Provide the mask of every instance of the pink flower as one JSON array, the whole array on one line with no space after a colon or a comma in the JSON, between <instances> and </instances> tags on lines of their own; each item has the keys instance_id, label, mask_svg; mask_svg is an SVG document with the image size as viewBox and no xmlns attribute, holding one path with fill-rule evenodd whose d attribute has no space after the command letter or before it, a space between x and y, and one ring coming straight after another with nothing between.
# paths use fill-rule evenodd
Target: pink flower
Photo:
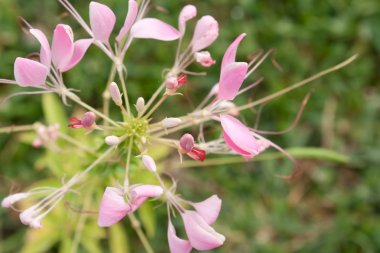
<instances>
[{"instance_id":1,"label":"pink flower","mask_svg":"<svg viewBox=\"0 0 380 253\"><path fill-rule=\"evenodd\" d=\"M19 57L15 59L14 68L14 72L15 80L18 85L22 87L40 87L44 85L48 74L49 70L46 66L36 61L24 58Z\"/></svg>"},{"instance_id":2,"label":"pink flower","mask_svg":"<svg viewBox=\"0 0 380 253\"><path fill-rule=\"evenodd\" d=\"M81 120L75 117L68 118L72 123L68 125L68 127L75 128L81 128L90 129L94 127L96 117L95 113L91 112L87 112L83 115Z\"/></svg>"},{"instance_id":3,"label":"pink flower","mask_svg":"<svg viewBox=\"0 0 380 253\"><path fill-rule=\"evenodd\" d=\"M108 43L108 42L116 21L116 17L112 10L107 6L94 1L90 3L90 19L91 31L92 29L94 39L99 41L103 43Z\"/></svg>"},{"instance_id":4,"label":"pink flower","mask_svg":"<svg viewBox=\"0 0 380 253\"><path fill-rule=\"evenodd\" d=\"M221 209L222 200L216 195L212 195L212 196L202 202L192 203L192 205L200 216L204 219L206 223L210 225L214 224L218 217Z\"/></svg>"},{"instance_id":5,"label":"pink flower","mask_svg":"<svg viewBox=\"0 0 380 253\"><path fill-rule=\"evenodd\" d=\"M136 22L131 28L130 33L133 38L148 39L152 39L164 41L171 41L176 40L181 36L180 32L173 27L167 24L160 20L153 18L145 18Z\"/></svg>"},{"instance_id":6,"label":"pink flower","mask_svg":"<svg viewBox=\"0 0 380 253\"><path fill-rule=\"evenodd\" d=\"M192 40L192 52L197 52L209 46L216 40L219 35L219 29L218 22L211 16L203 16L197 23L195 28L194 33Z\"/></svg>"},{"instance_id":7,"label":"pink flower","mask_svg":"<svg viewBox=\"0 0 380 253\"><path fill-rule=\"evenodd\" d=\"M40 57L41 63L45 65L49 69L52 61L56 68L62 72L66 72L78 64L93 41L93 39L82 39L74 42L73 33L70 26L62 24L58 24L54 30L52 46L50 50L48 41L46 37L40 30L36 29L30 29L31 34L38 40L41 45L40 53Z\"/></svg>"},{"instance_id":8,"label":"pink flower","mask_svg":"<svg viewBox=\"0 0 380 253\"><path fill-rule=\"evenodd\" d=\"M204 161L206 157L206 152L203 150L195 147L195 143L194 138L192 135L187 133L182 136L179 143L181 152L185 153L186 154L193 159L199 161Z\"/></svg>"},{"instance_id":9,"label":"pink flower","mask_svg":"<svg viewBox=\"0 0 380 253\"><path fill-rule=\"evenodd\" d=\"M127 34L130 30L132 26L136 19L138 12L138 5L136 1L134 0L129 0L128 11L124 24L117 37L116 36L116 40L120 42Z\"/></svg>"},{"instance_id":10,"label":"pink flower","mask_svg":"<svg viewBox=\"0 0 380 253\"><path fill-rule=\"evenodd\" d=\"M15 203L26 198L31 194L29 193L17 193L10 195L3 199L1 203L2 207L4 208L8 208L12 206Z\"/></svg>"},{"instance_id":11,"label":"pink flower","mask_svg":"<svg viewBox=\"0 0 380 253\"><path fill-rule=\"evenodd\" d=\"M253 135L249 129L237 119L229 115L220 115L220 119L221 123L224 133L224 138L227 145L233 150L244 157L251 158L257 155L266 149L269 145L268 141L261 140L257 140Z\"/></svg>"},{"instance_id":12,"label":"pink flower","mask_svg":"<svg viewBox=\"0 0 380 253\"><path fill-rule=\"evenodd\" d=\"M120 189L112 187L107 187L105 191L99 208L98 225L102 227L107 227L112 225L118 222L128 214L133 212L139 208L147 198L155 198L161 196L164 190L159 186L153 185L134 185L136 186L131 186L128 192L129 201L127 203L125 200L123 191Z\"/></svg>"},{"instance_id":13,"label":"pink flower","mask_svg":"<svg viewBox=\"0 0 380 253\"><path fill-rule=\"evenodd\" d=\"M205 67L209 67L215 64L216 62L217 61L213 60L209 52L207 51L200 51L202 52L197 52L194 54L196 62L200 63L201 65Z\"/></svg>"},{"instance_id":14,"label":"pink flower","mask_svg":"<svg viewBox=\"0 0 380 253\"><path fill-rule=\"evenodd\" d=\"M170 95L175 93L177 90L188 82L187 77L187 75L183 74L182 74L178 76L180 77L172 76L168 77L165 81L166 91L166 93Z\"/></svg>"},{"instance_id":15,"label":"pink flower","mask_svg":"<svg viewBox=\"0 0 380 253\"><path fill-rule=\"evenodd\" d=\"M182 36L184 35L186 27L186 22L194 18L197 14L197 10L195 6L193 5L186 5L181 11L179 17L179 24L178 24L181 35Z\"/></svg>"},{"instance_id":16,"label":"pink flower","mask_svg":"<svg viewBox=\"0 0 380 253\"><path fill-rule=\"evenodd\" d=\"M180 238L176 235L176 232L174 227L170 220L169 221L167 235L168 239L169 247L171 253L190 253L192 249L192 246L188 240L184 240Z\"/></svg>"},{"instance_id":17,"label":"pink flower","mask_svg":"<svg viewBox=\"0 0 380 253\"><path fill-rule=\"evenodd\" d=\"M184 222L185 230L188 237L190 243L192 247L198 250L210 250L216 248L220 246L224 243L225 239L223 235L218 233L203 219L201 215L194 211L185 210L181 215Z\"/></svg>"},{"instance_id":18,"label":"pink flower","mask_svg":"<svg viewBox=\"0 0 380 253\"><path fill-rule=\"evenodd\" d=\"M219 83L219 89L218 98L224 100L233 100L236 96L238 92L246 77L248 69L248 64L244 62L235 62L237 48L240 43L247 34L241 34L228 48L225 53L222 61L220 78Z\"/></svg>"}]
</instances>

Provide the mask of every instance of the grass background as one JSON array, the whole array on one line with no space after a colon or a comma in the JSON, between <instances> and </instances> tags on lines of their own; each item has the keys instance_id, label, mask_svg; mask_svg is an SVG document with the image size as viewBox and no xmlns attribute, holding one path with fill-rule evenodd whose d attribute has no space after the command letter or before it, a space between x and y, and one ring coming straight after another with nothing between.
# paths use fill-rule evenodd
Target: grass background
<instances>
[{"instance_id":1,"label":"grass background","mask_svg":"<svg viewBox=\"0 0 380 253\"><path fill-rule=\"evenodd\" d=\"M322 147L334 150L349 157L348 164L309 159L299 160L305 173L289 184L275 175L290 173L291 163L277 160L203 168L193 168L178 174L181 194L196 201L215 192L224 198L223 209L216 228L228 237L224 246L214 252L380 252L380 145L379 130L380 98L379 94L380 74L380 2L376 0L329 0L324 1L300 0L288 1L238 0L170 1L156 0L150 14L175 25L181 5L191 3L197 5L199 15L213 14L220 24L220 39L208 49L219 62L228 44L241 32L249 34L239 49L239 59L246 60L249 55L260 49L276 48L276 59L283 68L282 72L277 71L268 59L254 76L265 76L265 82L251 94L253 100L276 91L337 63L354 54L359 54L359 59L349 66L264 106L259 129L280 130L290 125L298 110L303 97L311 89L312 95L298 126L285 135L269 137L283 148L302 147ZM22 33L15 17L21 16L50 35L58 22L71 24L77 37L85 37L83 31L54 0L0 0L0 77L12 78L14 58L38 51L38 46L32 38ZM176 44L151 41L140 41L130 48L126 63L130 76L129 84L131 96L135 99L139 96L149 97L160 82L162 69L171 66ZM37 171L33 161L43 152L18 143L16 136L0 135L0 194L4 197L15 183L22 188L48 175L46 171ZM80 65L65 75L72 88L80 88L83 99L96 107L101 107L101 94L111 63L93 46ZM42 119L41 99L37 97L17 97L0 108L0 126L29 123ZM191 85L185 91L187 99L172 99L161 112L175 116L190 108L218 79L219 63L211 68L206 78L190 77ZM16 214L1 209L0 252L18 252L22 244L28 241L24 227L19 224ZM158 252L167 252L165 215L160 212L156 232L151 240ZM123 23L127 8L127 0L103 0L118 14L118 28ZM82 15L87 19L88 1L72 1ZM0 95L8 94L20 88L0 85ZM130 240L132 252L143 252L137 241ZM253 122L252 114L243 114L246 121ZM56 245L45 252L58 252L60 247ZM183 104L180 112L174 105ZM81 248L78 252L92 252Z\"/></svg>"}]
</instances>

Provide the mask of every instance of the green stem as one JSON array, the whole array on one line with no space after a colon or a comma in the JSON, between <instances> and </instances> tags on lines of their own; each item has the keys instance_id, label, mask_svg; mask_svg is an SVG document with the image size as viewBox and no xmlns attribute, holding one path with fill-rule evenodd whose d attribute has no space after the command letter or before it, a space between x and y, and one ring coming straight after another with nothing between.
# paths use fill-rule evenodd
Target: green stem
<instances>
[{"instance_id":1,"label":"green stem","mask_svg":"<svg viewBox=\"0 0 380 253\"><path fill-rule=\"evenodd\" d=\"M132 213L128 215L128 216L131 222L132 226L136 232L147 253L154 253L154 251L149 242L146 236L141 228L141 225L137 218L135 217L133 213Z\"/></svg>"}]
</instances>

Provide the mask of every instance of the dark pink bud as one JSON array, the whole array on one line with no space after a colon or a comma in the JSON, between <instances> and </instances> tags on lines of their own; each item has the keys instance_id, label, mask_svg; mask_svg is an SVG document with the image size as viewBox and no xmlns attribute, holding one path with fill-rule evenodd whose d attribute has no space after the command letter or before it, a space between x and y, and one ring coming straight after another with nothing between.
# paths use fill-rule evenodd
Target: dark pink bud
<instances>
[{"instance_id":1,"label":"dark pink bud","mask_svg":"<svg viewBox=\"0 0 380 253\"><path fill-rule=\"evenodd\" d=\"M182 136L180 140L180 146L185 153L191 152L194 147L195 143L194 139L192 135L187 133Z\"/></svg>"},{"instance_id":2,"label":"dark pink bud","mask_svg":"<svg viewBox=\"0 0 380 253\"><path fill-rule=\"evenodd\" d=\"M81 122L83 127L87 129L91 128L94 125L96 117L95 113L91 112L86 112L83 116Z\"/></svg>"},{"instance_id":3,"label":"dark pink bud","mask_svg":"<svg viewBox=\"0 0 380 253\"><path fill-rule=\"evenodd\" d=\"M206 153L205 150L200 149L195 147L193 147L191 151L187 153L188 156L195 160L200 161L204 161L206 157Z\"/></svg>"}]
</instances>

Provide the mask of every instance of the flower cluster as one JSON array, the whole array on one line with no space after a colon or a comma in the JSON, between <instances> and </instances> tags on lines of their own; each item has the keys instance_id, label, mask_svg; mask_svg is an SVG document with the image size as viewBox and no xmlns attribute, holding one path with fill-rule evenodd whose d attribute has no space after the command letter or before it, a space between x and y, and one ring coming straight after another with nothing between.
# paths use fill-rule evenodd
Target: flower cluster
<instances>
[{"instance_id":1,"label":"flower cluster","mask_svg":"<svg viewBox=\"0 0 380 253\"><path fill-rule=\"evenodd\" d=\"M51 45L46 34L30 25L29 33L40 43L39 61L18 57L14 63L14 80L0 79L0 83L11 84L32 89L11 95L33 94L56 93L62 98L62 102L66 105L68 99L88 111L80 117L69 117L67 126L34 124L29 127L12 128L12 131L35 131L37 136L33 143L34 147L44 147L57 151L59 144L55 142L61 138L83 149L83 145L60 132L62 128L86 129L89 135L103 140L104 146L95 152L96 159L86 168L58 188L37 189L8 196L1 202L4 208L12 207L16 202L36 195L42 200L19 213L21 222L34 228L41 228L43 219L68 193L73 192L75 187L87 177L89 173L101 163L108 161L111 156L125 168L125 176L122 184L106 186L99 208L98 225L102 227L111 226L137 210L148 198L159 199L167 204L168 216L168 226L167 233L169 246L171 253L187 253L194 249L202 251L217 248L224 243L225 237L214 230L212 226L216 221L221 210L222 201L216 194L201 202L192 202L184 199L176 193L177 185L174 179L170 188L162 177L163 169L156 165L151 153L152 146L157 144L169 146L178 152L180 161L186 156L192 160L203 162L208 154L231 155L239 155L246 159L251 159L270 147L286 152L272 142L260 135L256 129L246 126L237 118L242 111L266 102L319 77L333 70L328 70L311 78L306 82L302 82L257 101L247 103L239 106L233 102L235 98L261 83L262 77L254 81L251 75L270 54L259 53L249 62L237 61L237 51L246 34L240 34L228 47L220 63L220 77L218 83L212 86L209 93L195 110L181 117L168 117L161 119L153 113L170 97L180 94L183 85L191 85L190 76L198 74L187 70L194 63L207 68L217 63L206 48L215 42L219 34L219 24L213 17L208 15L200 17L197 21L189 44L185 45L186 23L197 17L197 8L192 5L184 6L179 15L177 28L158 19L146 17L150 0L144 0L139 4L134 0L129 0L126 18L115 39L115 47L111 46L112 37L117 17L107 5L92 1L89 6L89 25L67 0L58 0L87 32L88 38L75 40L71 27L65 24L58 24L54 30ZM126 84L125 54L137 39L151 39L165 42L178 40L178 46L172 67L166 73L161 84L147 101L141 97L136 100L134 112ZM114 102L115 107L119 108L122 121L110 118L109 105L104 111L99 111L81 100L74 90L66 85L63 74L76 66L85 55L88 48L92 45L98 47L112 62L112 81L105 85L106 103ZM135 160L149 171L157 183L152 185L139 182L130 182L131 160ZM206 123L220 129L221 137L206 141L203 130ZM177 213L182 219L187 239L181 239L177 235L172 219ZM197 137L187 132L194 127L200 130ZM242 88L243 84L248 82L252 83ZM117 74L119 84L114 82ZM338 67L344 67L350 60Z\"/></svg>"}]
</instances>

